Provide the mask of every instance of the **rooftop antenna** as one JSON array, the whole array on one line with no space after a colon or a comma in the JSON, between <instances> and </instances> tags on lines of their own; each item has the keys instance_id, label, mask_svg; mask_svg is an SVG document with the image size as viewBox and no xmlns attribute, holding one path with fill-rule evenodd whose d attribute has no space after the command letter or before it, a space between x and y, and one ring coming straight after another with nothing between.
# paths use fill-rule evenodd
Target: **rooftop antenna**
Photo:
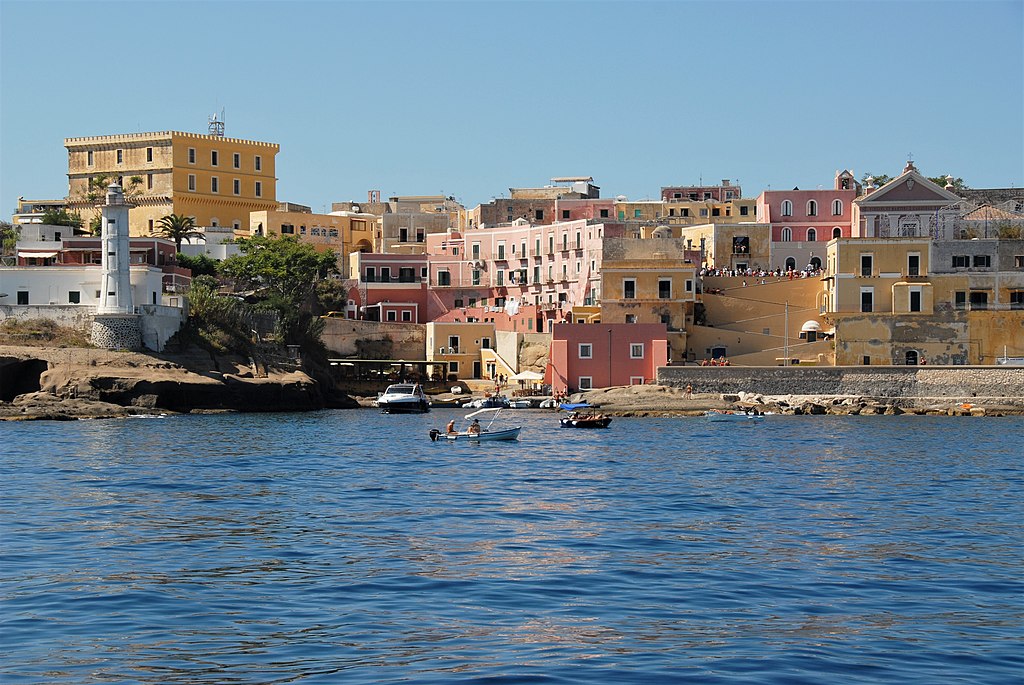
<instances>
[{"instance_id":1,"label":"rooftop antenna","mask_svg":"<svg viewBox=\"0 0 1024 685\"><path fill-rule=\"evenodd\" d=\"M222 109L219 118L216 112L209 117L209 134L213 136L223 137L225 132L225 113L223 107Z\"/></svg>"}]
</instances>

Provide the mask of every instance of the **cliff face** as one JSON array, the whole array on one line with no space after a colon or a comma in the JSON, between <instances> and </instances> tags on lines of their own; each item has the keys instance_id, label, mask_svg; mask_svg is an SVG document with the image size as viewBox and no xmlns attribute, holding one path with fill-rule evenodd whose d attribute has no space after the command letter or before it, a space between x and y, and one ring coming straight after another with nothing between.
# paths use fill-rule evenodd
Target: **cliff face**
<instances>
[{"instance_id":1,"label":"cliff face","mask_svg":"<svg viewBox=\"0 0 1024 685\"><path fill-rule=\"evenodd\" d=\"M251 368L245 360L227 357L213 357L204 352L159 356L135 353L73 348L0 347L0 402L12 402L20 396L40 392L69 401L99 402L145 410L165 410L178 412L227 410L236 411L305 411L323 408L357 406L348 397L338 395L300 370L279 368Z\"/></svg>"}]
</instances>

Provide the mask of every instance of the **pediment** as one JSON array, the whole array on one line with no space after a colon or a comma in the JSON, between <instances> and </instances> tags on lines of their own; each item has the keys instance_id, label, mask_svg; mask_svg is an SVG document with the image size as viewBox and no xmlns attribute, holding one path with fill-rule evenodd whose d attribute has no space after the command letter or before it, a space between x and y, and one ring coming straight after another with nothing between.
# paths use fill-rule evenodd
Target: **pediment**
<instances>
[{"instance_id":1,"label":"pediment","mask_svg":"<svg viewBox=\"0 0 1024 685\"><path fill-rule=\"evenodd\" d=\"M943 205L961 201L960 197L934 183L913 169L906 171L871 194L856 201L862 207L885 203L930 203Z\"/></svg>"}]
</instances>

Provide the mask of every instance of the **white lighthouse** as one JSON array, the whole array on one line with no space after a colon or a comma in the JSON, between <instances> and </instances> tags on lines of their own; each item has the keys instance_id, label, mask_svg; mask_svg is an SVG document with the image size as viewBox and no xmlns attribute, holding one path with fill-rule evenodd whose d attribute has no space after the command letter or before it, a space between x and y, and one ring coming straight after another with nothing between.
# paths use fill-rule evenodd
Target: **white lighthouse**
<instances>
[{"instance_id":1,"label":"white lighthouse","mask_svg":"<svg viewBox=\"0 0 1024 685\"><path fill-rule=\"evenodd\" d=\"M101 207L102 222L101 227L102 270L101 279L102 288L97 314L132 314L133 308L130 275L129 222L129 205L126 204L122 188L116 184L112 184L107 188L106 201Z\"/></svg>"}]
</instances>

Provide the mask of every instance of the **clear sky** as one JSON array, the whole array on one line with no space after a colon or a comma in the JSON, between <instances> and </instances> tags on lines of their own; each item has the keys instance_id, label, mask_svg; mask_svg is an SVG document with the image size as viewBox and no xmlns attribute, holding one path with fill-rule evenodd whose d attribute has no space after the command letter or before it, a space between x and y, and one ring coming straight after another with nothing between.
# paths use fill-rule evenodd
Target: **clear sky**
<instances>
[{"instance_id":1,"label":"clear sky","mask_svg":"<svg viewBox=\"0 0 1024 685\"><path fill-rule=\"evenodd\" d=\"M552 176L592 175L605 197L656 198L662 186L733 179L751 197L766 189L831 187L836 169L897 175L909 154L925 175L954 174L973 187L1020 187L1024 176L1024 1L788 2L431 2L65 2L0 0L0 216L8 220L18 198L59 198L67 194L65 137L168 130L206 132L209 114L225 109L227 136L278 143L278 198L323 209L335 201L364 200L370 188L386 196L444 193L470 207L508 193L508 188L544 186Z\"/></svg>"}]
</instances>

